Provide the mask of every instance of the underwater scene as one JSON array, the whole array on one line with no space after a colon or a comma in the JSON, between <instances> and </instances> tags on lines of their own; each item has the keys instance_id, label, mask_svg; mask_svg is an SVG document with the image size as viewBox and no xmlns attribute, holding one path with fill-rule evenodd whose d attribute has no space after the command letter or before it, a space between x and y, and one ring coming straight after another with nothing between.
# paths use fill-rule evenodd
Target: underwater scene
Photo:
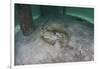
<instances>
[{"instance_id":1,"label":"underwater scene","mask_svg":"<svg viewBox=\"0 0 100 69\"><path fill-rule=\"evenodd\" d=\"M15 4L14 5L14 65L29 65L40 64L57 63L61 63L74 62L93 61L94 59L94 8L82 7L78 7L60 6L44 5L26 4L21 4L17 3Z\"/></svg>"}]
</instances>

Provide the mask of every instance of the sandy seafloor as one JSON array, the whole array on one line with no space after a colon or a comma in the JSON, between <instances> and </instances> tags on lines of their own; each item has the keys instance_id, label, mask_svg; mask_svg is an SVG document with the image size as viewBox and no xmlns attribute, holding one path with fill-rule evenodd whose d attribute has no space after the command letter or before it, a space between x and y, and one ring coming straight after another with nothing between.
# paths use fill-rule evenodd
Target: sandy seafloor
<instances>
[{"instance_id":1,"label":"sandy seafloor","mask_svg":"<svg viewBox=\"0 0 100 69\"><path fill-rule=\"evenodd\" d=\"M52 17L41 17L33 22L36 24L36 28L32 34L28 36L23 36L21 29L18 33L15 34L15 65L23 65L38 64L55 63L71 62L88 61L92 61L94 58L94 28L93 24L90 23L73 17L67 16L69 17L60 17L56 18ZM55 24L57 23L64 24L66 31L67 29L70 33L70 37L71 37L68 45L70 46L70 48L67 46L63 47L60 47L58 42L58 45L57 43L53 46L51 46L43 41L40 36L41 36L40 31L41 33L41 27L44 23L45 26L49 24L50 23L55 23Z\"/></svg>"}]
</instances>

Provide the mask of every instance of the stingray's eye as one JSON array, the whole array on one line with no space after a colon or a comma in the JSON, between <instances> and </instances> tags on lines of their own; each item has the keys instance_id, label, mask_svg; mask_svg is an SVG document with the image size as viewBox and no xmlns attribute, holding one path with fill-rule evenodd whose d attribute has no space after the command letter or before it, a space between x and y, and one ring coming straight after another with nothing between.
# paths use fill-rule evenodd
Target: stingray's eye
<instances>
[{"instance_id":1,"label":"stingray's eye","mask_svg":"<svg viewBox=\"0 0 100 69\"><path fill-rule=\"evenodd\" d=\"M55 35L56 35L56 32L51 32Z\"/></svg>"},{"instance_id":2,"label":"stingray's eye","mask_svg":"<svg viewBox=\"0 0 100 69\"><path fill-rule=\"evenodd\" d=\"M39 37L43 39L44 37L45 36L41 36Z\"/></svg>"}]
</instances>

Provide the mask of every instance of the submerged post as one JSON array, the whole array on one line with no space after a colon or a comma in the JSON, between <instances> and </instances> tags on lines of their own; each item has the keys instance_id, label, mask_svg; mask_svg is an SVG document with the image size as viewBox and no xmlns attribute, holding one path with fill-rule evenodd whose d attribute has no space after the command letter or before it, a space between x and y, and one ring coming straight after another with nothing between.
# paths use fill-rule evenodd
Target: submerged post
<instances>
[{"instance_id":1,"label":"submerged post","mask_svg":"<svg viewBox=\"0 0 100 69\"><path fill-rule=\"evenodd\" d=\"M26 35L30 35L33 31L34 27L32 23L33 23L32 19L32 15L31 6L30 5L20 4L16 4L16 5L18 9L16 10L18 10L18 14L20 22L20 26L23 33L23 35L28 36Z\"/></svg>"}]
</instances>

